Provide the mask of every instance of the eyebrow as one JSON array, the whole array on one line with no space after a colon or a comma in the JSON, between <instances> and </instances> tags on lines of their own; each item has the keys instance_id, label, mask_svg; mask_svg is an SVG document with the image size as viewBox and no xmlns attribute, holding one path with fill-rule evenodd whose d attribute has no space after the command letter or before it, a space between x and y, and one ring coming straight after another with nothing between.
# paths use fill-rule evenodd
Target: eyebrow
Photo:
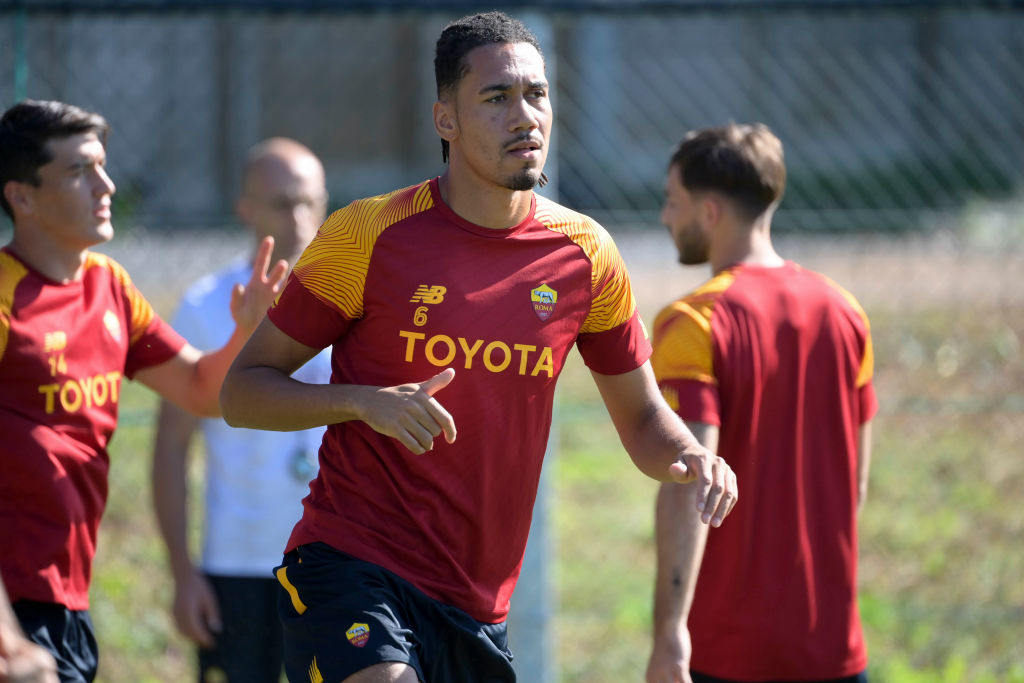
<instances>
[{"instance_id":1,"label":"eyebrow","mask_svg":"<svg viewBox=\"0 0 1024 683\"><path fill-rule=\"evenodd\" d=\"M498 83L482 87L478 92L478 94L483 94L494 91L505 92L513 89L513 85L509 83ZM527 89L548 88L549 84L546 80L537 80L529 82Z\"/></svg>"},{"instance_id":2,"label":"eyebrow","mask_svg":"<svg viewBox=\"0 0 1024 683\"><path fill-rule=\"evenodd\" d=\"M105 155L97 155L81 154L67 164L67 168L72 169L76 168L80 166L85 166L106 161L105 160Z\"/></svg>"}]
</instances>

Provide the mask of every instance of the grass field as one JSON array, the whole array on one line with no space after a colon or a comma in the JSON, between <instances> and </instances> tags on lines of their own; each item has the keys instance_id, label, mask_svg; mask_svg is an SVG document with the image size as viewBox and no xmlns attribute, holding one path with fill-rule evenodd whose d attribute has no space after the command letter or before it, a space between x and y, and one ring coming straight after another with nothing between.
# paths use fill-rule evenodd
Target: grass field
<instances>
[{"instance_id":1,"label":"grass field","mask_svg":"<svg viewBox=\"0 0 1024 683\"><path fill-rule=\"evenodd\" d=\"M1024 521L1019 502L1024 499L1024 285L1018 281L1024 259L1019 251L974 253L947 246L930 251L918 245L894 242L829 244L791 248L786 254L832 275L860 298L872 319L877 359L876 384L882 407L875 424L875 455L868 503L861 521L861 603L875 683L1024 683ZM652 572L652 502L655 485L636 472L620 447L583 365L574 353L559 388L559 452L550 469L557 605L552 606L560 682L603 683L641 680L647 656ZM102 648L100 680L109 683L183 681L191 679L191 650L173 631L168 611L171 584L151 513L148 476L153 398L144 390L128 385L123 394L121 427L113 442L110 504L101 532L93 589L93 614ZM657 242L632 247L620 240L647 320L658 307L704 277L701 269L678 269Z\"/></svg>"}]
</instances>

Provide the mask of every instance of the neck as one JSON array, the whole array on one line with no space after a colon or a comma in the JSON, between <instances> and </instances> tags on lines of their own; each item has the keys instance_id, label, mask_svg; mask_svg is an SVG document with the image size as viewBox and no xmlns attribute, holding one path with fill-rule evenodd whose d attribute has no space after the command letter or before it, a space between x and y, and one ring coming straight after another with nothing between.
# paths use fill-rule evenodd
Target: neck
<instances>
[{"instance_id":1,"label":"neck","mask_svg":"<svg viewBox=\"0 0 1024 683\"><path fill-rule=\"evenodd\" d=\"M37 271L52 280L63 283L75 281L81 279L86 253L85 249L72 250L45 239L45 235L37 230L34 234L41 236L34 239L26 238L25 234L33 234L33 230L30 228L25 230L15 230L15 234L8 246L20 259Z\"/></svg>"},{"instance_id":2,"label":"neck","mask_svg":"<svg viewBox=\"0 0 1024 683\"><path fill-rule=\"evenodd\" d=\"M469 178L451 168L439 178L439 189L443 200L458 215L468 221L482 227L493 229L505 229L515 226L525 219L529 213L532 205L533 190L515 191L488 183L479 182L476 178Z\"/></svg>"},{"instance_id":3,"label":"neck","mask_svg":"<svg viewBox=\"0 0 1024 683\"><path fill-rule=\"evenodd\" d=\"M732 226L729 232L732 238L710 254L709 260L715 275L726 268L739 263L763 267L780 267L786 262L775 250L770 237L770 217L762 216L750 226Z\"/></svg>"}]
</instances>

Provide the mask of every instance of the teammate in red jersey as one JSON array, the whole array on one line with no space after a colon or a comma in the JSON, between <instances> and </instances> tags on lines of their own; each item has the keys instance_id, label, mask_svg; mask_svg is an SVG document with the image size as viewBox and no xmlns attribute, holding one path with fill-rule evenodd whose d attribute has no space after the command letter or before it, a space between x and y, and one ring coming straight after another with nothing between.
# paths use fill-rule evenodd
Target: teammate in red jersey
<instances>
[{"instance_id":1,"label":"teammate in red jersey","mask_svg":"<svg viewBox=\"0 0 1024 683\"><path fill-rule=\"evenodd\" d=\"M654 644L647 672L647 683L747 681L866 681L866 654L857 608L857 512L866 494L870 448L870 421L877 409L872 381L873 359L868 320L854 298L831 281L780 257L771 245L770 222L785 187L782 143L763 125L734 125L689 133L670 161L662 216L684 264L711 263L712 279L661 311L654 324L652 364L664 396L704 445L726 458L744 485L744 501L728 525L710 535L674 486L660 489L656 517L658 558L654 612Z\"/></svg>"},{"instance_id":2,"label":"teammate in red jersey","mask_svg":"<svg viewBox=\"0 0 1024 683\"><path fill-rule=\"evenodd\" d=\"M534 194L547 154L552 118L544 62L536 39L520 22L495 11L449 23L438 40L435 64L438 92L433 119L450 167L438 178L350 205L330 216L297 264L285 289L230 371L221 395L226 419L235 426L287 430L329 424L320 456L320 469L277 574L281 584L287 670L292 680L371 681L513 681L504 622L521 562L549 429L555 382L574 343L590 368L621 439L639 469L657 479L696 483L683 488L706 522L719 525L737 499L736 479L724 461L700 446L659 395L649 363L650 345L639 319L625 267L609 234L591 219ZM333 344L333 382L319 387L290 380L287 375L327 344Z\"/></svg>"},{"instance_id":3,"label":"teammate in red jersey","mask_svg":"<svg viewBox=\"0 0 1024 683\"><path fill-rule=\"evenodd\" d=\"M62 681L91 681L95 675L98 653L88 612L88 592L97 531L107 497L108 443L116 425L122 378L134 378L186 410L216 417L218 389L230 362L264 314L285 274L286 263L278 263L266 274L273 241L263 243L249 285L238 288L232 307L237 329L229 342L217 351L201 354L164 323L134 286L124 269L110 258L89 250L113 237L110 207L115 188L105 169L106 122L101 116L64 103L27 100L11 107L0 120L0 204L14 222L14 237L0 252L0 423L5 437L0 452L0 573L25 634L54 654Z\"/></svg>"}]
</instances>

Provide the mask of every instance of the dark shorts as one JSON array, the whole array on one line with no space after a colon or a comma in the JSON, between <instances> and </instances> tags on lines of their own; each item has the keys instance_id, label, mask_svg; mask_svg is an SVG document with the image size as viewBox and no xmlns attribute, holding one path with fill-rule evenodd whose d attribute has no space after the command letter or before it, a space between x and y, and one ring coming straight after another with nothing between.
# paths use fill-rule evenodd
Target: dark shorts
<instances>
[{"instance_id":1,"label":"dark shorts","mask_svg":"<svg viewBox=\"0 0 1024 683\"><path fill-rule=\"evenodd\" d=\"M283 643L277 605L279 586L274 578L234 577L207 575L217 597L223 629L216 637L216 646L212 649L198 649L199 683L243 682L250 683L279 683L283 661Z\"/></svg>"},{"instance_id":2,"label":"dark shorts","mask_svg":"<svg viewBox=\"0 0 1024 683\"><path fill-rule=\"evenodd\" d=\"M505 623L491 624L478 622L463 611L430 598L406 580L378 566L337 552L322 542L303 546L288 554L276 573L281 584L279 611L284 630L285 666L289 681L339 681L370 666L384 662L402 662L413 668L421 681L432 683L513 683L515 679Z\"/></svg>"},{"instance_id":3,"label":"dark shorts","mask_svg":"<svg viewBox=\"0 0 1024 683\"><path fill-rule=\"evenodd\" d=\"M829 679L818 681L801 681L798 683L868 683L867 671L865 671L853 676L835 679ZM691 676L693 683L744 683L739 681L735 681L713 677L691 670ZM792 682L779 680L781 681L771 681L765 683L790 683Z\"/></svg>"},{"instance_id":4,"label":"dark shorts","mask_svg":"<svg viewBox=\"0 0 1024 683\"><path fill-rule=\"evenodd\" d=\"M48 650L55 658L59 677L62 683L91 683L96 675L98 664L98 648L91 619L87 611L68 610L63 605L25 600L19 600L12 605L23 631L30 640Z\"/></svg>"}]
</instances>

